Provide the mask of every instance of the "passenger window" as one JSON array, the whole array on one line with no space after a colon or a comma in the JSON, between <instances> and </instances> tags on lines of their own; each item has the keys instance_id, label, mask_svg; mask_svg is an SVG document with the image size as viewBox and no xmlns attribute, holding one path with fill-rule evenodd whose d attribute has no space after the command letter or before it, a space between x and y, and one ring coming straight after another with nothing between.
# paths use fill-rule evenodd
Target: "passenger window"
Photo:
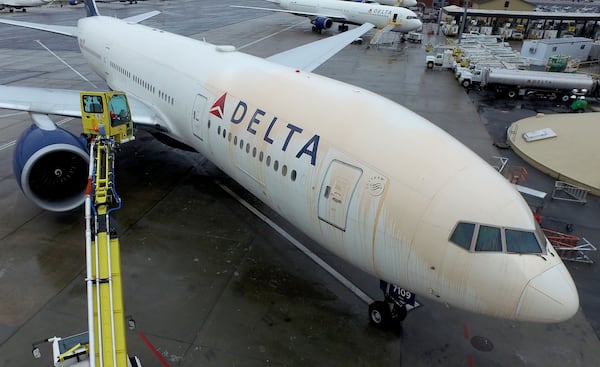
<instances>
[{"instance_id":1,"label":"passenger window","mask_svg":"<svg viewBox=\"0 0 600 367\"><path fill-rule=\"evenodd\" d=\"M505 229L506 240L507 252L512 253L541 253L542 251L540 246L533 232L522 231L509 229Z\"/></svg>"},{"instance_id":2,"label":"passenger window","mask_svg":"<svg viewBox=\"0 0 600 367\"><path fill-rule=\"evenodd\" d=\"M502 252L502 248L501 233L500 228L481 225L479 229L478 237L476 242L475 251L493 251Z\"/></svg>"},{"instance_id":3,"label":"passenger window","mask_svg":"<svg viewBox=\"0 0 600 367\"><path fill-rule=\"evenodd\" d=\"M467 250L470 250L473 235L475 226L475 224L471 223L464 223L460 222L456 227L450 239L450 241L454 243Z\"/></svg>"}]
</instances>

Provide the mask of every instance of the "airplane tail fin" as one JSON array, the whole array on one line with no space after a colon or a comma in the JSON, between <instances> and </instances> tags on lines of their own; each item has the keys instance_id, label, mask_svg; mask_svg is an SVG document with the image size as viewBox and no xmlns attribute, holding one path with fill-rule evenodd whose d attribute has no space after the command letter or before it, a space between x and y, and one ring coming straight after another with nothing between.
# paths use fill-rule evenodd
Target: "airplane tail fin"
<instances>
[{"instance_id":1,"label":"airplane tail fin","mask_svg":"<svg viewBox=\"0 0 600 367\"><path fill-rule=\"evenodd\" d=\"M94 16L98 16L100 15L97 7L96 4L95 0L84 0L84 2L88 18L89 17Z\"/></svg>"}]
</instances>

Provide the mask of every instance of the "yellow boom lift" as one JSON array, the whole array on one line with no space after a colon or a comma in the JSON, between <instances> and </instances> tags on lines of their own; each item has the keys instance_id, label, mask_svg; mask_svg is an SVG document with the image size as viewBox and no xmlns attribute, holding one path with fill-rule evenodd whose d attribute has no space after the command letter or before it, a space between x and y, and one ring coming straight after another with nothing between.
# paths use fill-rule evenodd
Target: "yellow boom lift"
<instances>
[{"instance_id":1,"label":"yellow boom lift","mask_svg":"<svg viewBox=\"0 0 600 367\"><path fill-rule=\"evenodd\" d=\"M119 242L116 225L111 220L112 213L121 208L121 201L115 189L115 152L118 145L134 139L131 115L125 92L81 92L80 97L82 116L83 131L90 141L90 162L89 175L85 201L86 267L87 274L86 278L88 311L88 332L64 338L54 337L41 341L53 343L54 367L78 366L103 367L142 367L138 357L128 357L126 350L125 323L123 304ZM35 343L33 353L37 359L41 356Z\"/></svg>"}]
</instances>

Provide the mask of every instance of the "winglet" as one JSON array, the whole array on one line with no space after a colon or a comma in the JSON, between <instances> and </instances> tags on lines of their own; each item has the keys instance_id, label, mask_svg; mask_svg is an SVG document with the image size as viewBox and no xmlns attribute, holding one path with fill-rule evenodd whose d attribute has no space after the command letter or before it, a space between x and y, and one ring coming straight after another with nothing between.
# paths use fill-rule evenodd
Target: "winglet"
<instances>
[{"instance_id":1,"label":"winglet","mask_svg":"<svg viewBox=\"0 0 600 367\"><path fill-rule=\"evenodd\" d=\"M271 56L267 60L283 65L307 71L312 71L322 64L349 44L367 32L374 27L374 24L366 23L361 26L345 32L326 38Z\"/></svg>"},{"instance_id":2,"label":"winglet","mask_svg":"<svg viewBox=\"0 0 600 367\"><path fill-rule=\"evenodd\" d=\"M88 18L89 17L94 16L98 16L100 15L98 9L96 5L95 0L84 0L86 10Z\"/></svg>"}]
</instances>

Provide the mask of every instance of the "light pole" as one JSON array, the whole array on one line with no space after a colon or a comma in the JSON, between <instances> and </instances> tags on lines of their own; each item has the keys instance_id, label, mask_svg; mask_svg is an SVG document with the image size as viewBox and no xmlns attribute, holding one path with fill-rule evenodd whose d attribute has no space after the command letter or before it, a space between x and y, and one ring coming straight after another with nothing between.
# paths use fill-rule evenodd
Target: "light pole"
<instances>
[{"instance_id":1,"label":"light pole","mask_svg":"<svg viewBox=\"0 0 600 367\"><path fill-rule=\"evenodd\" d=\"M461 23L457 37L458 37L458 42L456 43L460 44L465 25L466 24L467 12L468 4L468 0L464 0L464 5L463 3L464 11Z\"/></svg>"}]
</instances>

